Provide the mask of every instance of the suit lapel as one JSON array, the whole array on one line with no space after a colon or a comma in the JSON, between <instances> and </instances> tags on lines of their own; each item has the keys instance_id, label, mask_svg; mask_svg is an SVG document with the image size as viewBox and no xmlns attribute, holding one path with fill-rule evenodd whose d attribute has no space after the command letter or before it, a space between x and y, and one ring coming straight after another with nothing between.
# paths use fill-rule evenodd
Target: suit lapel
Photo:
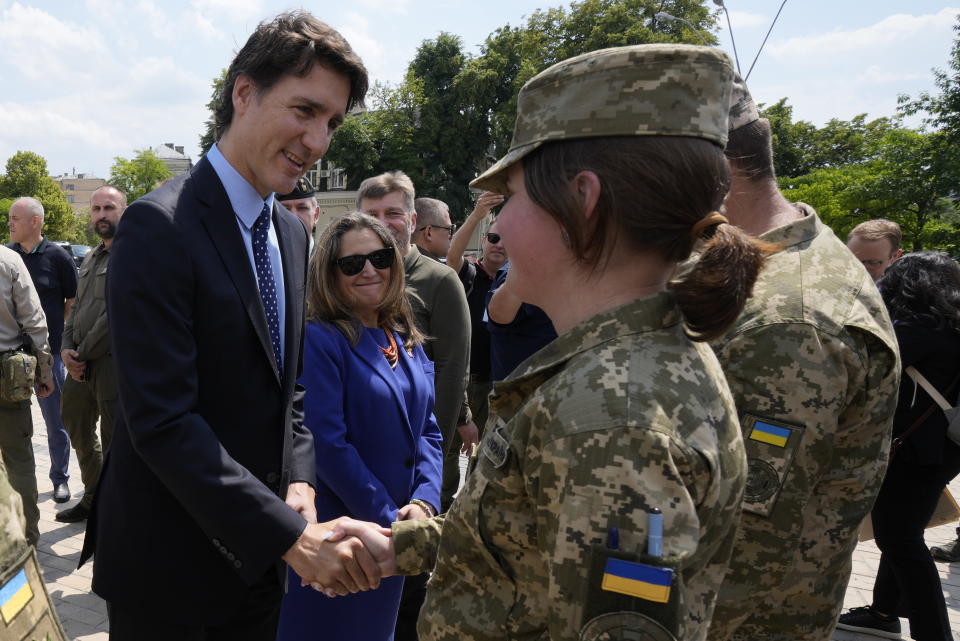
<instances>
[{"instance_id":1,"label":"suit lapel","mask_svg":"<svg viewBox=\"0 0 960 641\"><path fill-rule=\"evenodd\" d=\"M222 184L208 160L204 157L192 171L197 197L206 208L200 218L236 289L266 356L280 384L280 379L276 365L265 315L252 267L243 242L235 214Z\"/></svg>"},{"instance_id":2,"label":"suit lapel","mask_svg":"<svg viewBox=\"0 0 960 641\"><path fill-rule=\"evenodd\" d=\"M375 340L370 336L364 336L354 348L355 353L379 375L390 389L396 405L409 434L413 433L406 408L406 404L394 372L378 347ZM398 349L403 351L402 342L398 341ZM406 355L402 353L398 356L402 360ZM403 366L398 361L398 367Z\"/></svg>"}]
</instances>

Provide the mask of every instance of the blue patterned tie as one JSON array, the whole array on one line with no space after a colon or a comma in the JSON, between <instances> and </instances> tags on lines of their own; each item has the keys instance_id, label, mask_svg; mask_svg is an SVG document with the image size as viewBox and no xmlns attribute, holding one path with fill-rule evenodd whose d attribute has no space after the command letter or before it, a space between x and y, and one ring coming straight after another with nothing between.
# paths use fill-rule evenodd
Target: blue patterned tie
<instances>
[{"instance_id":1,"label":"blue patterned tie","mask_svg":"<svg viewBox=\"0 0 960 641\"><path fill-rule=\"evenodd\" d=\"M279 324L279 320L277 294L272 267L268 251L268 233L270 222L270 209L265 203L263 209L253 227L253 234L252 238L253 252L260 294L265 313L278 370L282 374L283 370Z\"/></svg>"}]
</instances>

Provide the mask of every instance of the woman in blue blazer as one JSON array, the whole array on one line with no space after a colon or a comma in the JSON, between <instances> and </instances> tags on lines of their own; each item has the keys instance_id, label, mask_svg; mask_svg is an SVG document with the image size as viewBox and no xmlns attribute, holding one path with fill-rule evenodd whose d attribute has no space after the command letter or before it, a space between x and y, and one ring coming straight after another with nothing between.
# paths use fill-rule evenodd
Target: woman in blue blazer
<instances>
[{"instance_id":1,"label":"woman in blue blazer","mask_svg":"<svg viewBox=\"0 0 960 641\"><path fill-rule=\"evenodd\" d=\"M380 223L367 215L351 213L333 222L322 235L309 267L303 373L299 382L305 387L304 423L314 435L317 468L316 503L318 520L325 521L345 515L387 527L394 521L432 517L439 505L441 476L441 436L432 412L434 400L433 365L420 346L425 338L416 328L404 290L404 270L392 237ZM288 592L282 604L278 641L343 638L373 641L392 640L403 577L384 579L378 589L333 599L302 585L299 577L290 570Z\"/></svg>"}]
</instances>

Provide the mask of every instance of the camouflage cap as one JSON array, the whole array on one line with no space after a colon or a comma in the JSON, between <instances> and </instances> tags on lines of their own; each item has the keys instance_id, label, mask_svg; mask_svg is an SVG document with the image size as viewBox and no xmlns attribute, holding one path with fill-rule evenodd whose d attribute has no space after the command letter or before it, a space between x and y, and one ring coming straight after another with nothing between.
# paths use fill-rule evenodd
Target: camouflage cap
<instances>
[{"instance_id":1,"label":"camouflage cap","mask_svg":"<svg viewBox=\"0 0 960 641\"><path fill-rule=\"evenodd\" d=\"M294 188L290 193L282 195L276 195L276 200L281 201L297 200L312 197L315 195L315 190L313 186L306 177L301 177L297 182Z\"/></svg>"},{"instance_id":2,"label":"camouflage cap","mask_svg":"<svg viewBox=\"0 0 960 641\"><path fill-rule=\"evenodd\" d=\"M587 53L556 64L529 80L519 92L516 125L512 142L506 155L471 183L472 187L506 194L506 169L547 141L614 136L686 136L702 138L724 147L727 139L729 98L734 69L727 54L716 48L673 44L654 44L612 48Z\"/></svg>"},{"instance_id":3,"label":"camouflage cap","mask_svg":"<svg viewBox=\"0 0 960 641\"><path fill-rule=\"evenodd\" d=\"M730 102L729 119L729 132L755 121L760 118L757 107L744 81L739 74L735 72Z\"/></svg>"}]
</instances>

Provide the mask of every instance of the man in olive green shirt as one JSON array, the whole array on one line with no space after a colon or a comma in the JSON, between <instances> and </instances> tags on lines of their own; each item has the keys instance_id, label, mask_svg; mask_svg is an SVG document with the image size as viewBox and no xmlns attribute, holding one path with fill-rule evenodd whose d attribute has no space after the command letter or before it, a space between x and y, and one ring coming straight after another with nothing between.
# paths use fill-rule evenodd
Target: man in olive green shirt
<instances>
[{"instance_id":1,"label":"man in olive green shirt","mask_svg":"<svg viewBox=\"0 0 960 641\"><path fill-rule=\"evenodd\" d=\"M62 418L77 456L84 488L84 496L78 504L57 514L56 520L62 522L77 522L85 520L89 514L102 463L102 453L108 448L112 435L117 393L110 348L105 289L110 250L118 221L127 204L125 194L114 186L105 185L92 194L90 208L91 224L102 242L85 257L81 266L76 301L64 328L61 355L68 374L62 389ZM98 416L100 420L101 439L98 439L96 430Z\"/></svg>"}]
</instances>

